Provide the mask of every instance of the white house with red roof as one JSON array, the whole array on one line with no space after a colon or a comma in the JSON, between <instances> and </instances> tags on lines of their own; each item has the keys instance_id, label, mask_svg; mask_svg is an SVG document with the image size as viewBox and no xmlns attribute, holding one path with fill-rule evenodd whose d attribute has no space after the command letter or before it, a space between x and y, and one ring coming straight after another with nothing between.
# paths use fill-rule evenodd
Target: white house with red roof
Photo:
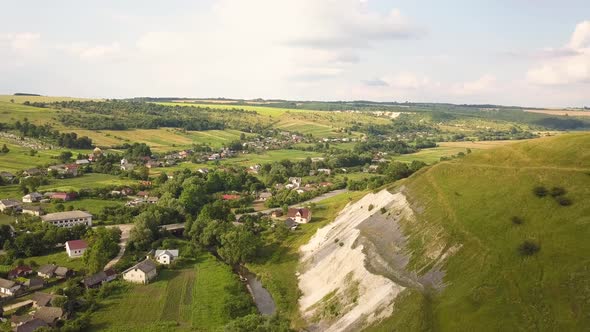
<instances>
[{"instance_id":1,"label":"white house with red roof","mask_svg":"<svg viewBox=\"0 0 590 332\"><path fill-rule=\"evenodd\" d=\"M72 240L66 242L66 251L69 257L71 258L75 258L83 256L84 253L88 246L85 240Z\"/></svg>"},{"instance_id":2,"label":"white house with red roof","mask_svg":"<svg viewBox=\"0 0 590 332\"><path fill-rule=\"evenodd\" d=\"M309 209L305 208L289 208L287 216L289 220L290 219L291 219L297 223L308 223L311 219L311 212Z\"/></svg>"}]
</instances>

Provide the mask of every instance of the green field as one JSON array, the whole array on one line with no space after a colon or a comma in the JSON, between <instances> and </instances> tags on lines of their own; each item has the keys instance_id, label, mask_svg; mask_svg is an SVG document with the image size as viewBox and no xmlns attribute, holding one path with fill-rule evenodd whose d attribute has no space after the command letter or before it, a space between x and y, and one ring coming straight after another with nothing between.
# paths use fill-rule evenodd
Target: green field
<instances>
[{"instance_id":1,"label":"green field","mask_svg":"<svg viewBox=\"0 0 590 332\"><path fill-rule=\"evenodd\" d=\"M147 285L132 285L128 292L108 299L101 309L92 315L92 324L91 331L162 331L169 330L172 325L176 331L220 331L230 320L224 310L224 304L228 297L227 288L234 286L239 282L228 266L220 262L209 253L203 253L198 256L197 263L193 266L177 270L162 270L155 281Z\"/></svg>"},{"instance_id":2,"label":"green field","mask_svg":"<svg viewBox=\"0 0 590 332\"><path fill-rule=\"evenodd\" d=\"M249 269L258 275L264 285L270 292L280 312L290 318L294 327L301 328L306 326L300 315L298 308L298 299L300 295L296 274L299 261L299 247L308 242L318 229L333 221L342 208L350 202L362 197L367 192L352 192L338 195L320 202L313 211L312 223L302 224L300 228L292 233L280 246L270 245L262 249L262 254L255 262L247 265Z\"/></svg>"},{"instance_id":3,"label":"green field","mask_svg":"<svg viewBox=\"0 0 590 332\"><path fill-rule=\"evenodd\" d=\"M122 179L116 176L98 173L89 173L75 178L57 179L50 179L50 184L41 186L37 189L42 192L51 191L78 191L81 189L106 187L109 186L117 186L137 184L136 180ZM17 198L22 196L19 185L10 185L6 186L0 186L0 198Z\"/></svg>"},{"instance_id":4,"label":"green field","mask_svg":"<svg viewBox=\"0 0 590 332\"><path fill-rule=\"evenodd\" d=\"M81 258L75 258L73 259L69 258L64 248L60 248L62 249L57 249L52 253L42 256L37 256L26 258L24 260L26 265L34 262L40 266L47 264L55 264L59 266L64 266L77 271L84 269L84 265ZM15 266L0 265L0 271L7 271L11 270Z\"/></svg>"},{"instance_id":5,"label":"green field","mask_svg":"<svg viewBox=\"0 0 590 332\"><path fill-rule=\"evenodd\" d=\"M508 329L518 331L582 331L590 324L590 260L587 255L590 247L590 134L575 134L518 143L499 148L476 152L460 160L440 163L404 181L404 191L412 203L420 209L417 217L419 222L405 223L405 233L410 237L408 244L413 254L410 265L416 272L432 264L431 252L437 248L458 247L445 264L445 289L439 293L421 293L415 290L405 291L391 318L370 330L377 331L433 330L448 331L496 331ZM560 186L567 191L566 196L574 203L570 206L561 206L551 196L540 198L533 194L533 188L540 185L550 188ZM519 253L518 248L527 239L539 245L541 250L529 257ZM524 222L520 225L512 222L513 217L520 217Z\"/></svg>"}]
</instances>

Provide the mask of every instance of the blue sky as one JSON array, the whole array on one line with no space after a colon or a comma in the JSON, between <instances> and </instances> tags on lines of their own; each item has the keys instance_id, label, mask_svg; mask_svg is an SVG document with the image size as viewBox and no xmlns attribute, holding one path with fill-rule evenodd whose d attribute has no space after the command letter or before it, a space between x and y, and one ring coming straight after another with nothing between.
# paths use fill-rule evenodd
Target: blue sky
<instances>
[{"instance_id":1,"label":"blue sky","mask_svg":"<svg viewBox=\"0 0 590 332\"><path fill-rule=\"evenodd\" d=\"M119 1L25 1L3 4L5 14L0 22L0 93L32 92L50 95L97 97L167 96L343 100L416 101L496 104L551 107L590 106L590 4L586 1L514 0L478 1L293 0Z\"/></svg>"}]
</instances>

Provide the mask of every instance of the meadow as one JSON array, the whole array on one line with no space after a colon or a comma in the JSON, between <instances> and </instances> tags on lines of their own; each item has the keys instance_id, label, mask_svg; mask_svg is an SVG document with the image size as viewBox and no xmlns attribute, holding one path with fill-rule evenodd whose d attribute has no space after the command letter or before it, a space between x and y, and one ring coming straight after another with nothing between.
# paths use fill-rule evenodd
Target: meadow
<instances>
[{"instance_id":1,"label":"meadow","mask_svg":"<svg viewBox=\"0 0 590 332\"><path fill-rule=\"evenodd\" d=\"M92 315L91 331L160 331L172 328L177 331L221 331L224 325L228 323L230 319L224 309L225 302L228 298L227 288L235 287L239 281L228 266L220 262L209 253L201 253L192 264L178 270L160 270L157 279L148 285L130 285L130 289L126 292L109 298L101 304L101 309Z\"/></svg>"},{"instance_id":2,"label":"meadow","mask_svg":"<svg viewBox=\"0 0 590 332\"><path fill-rule=\"evenodd\" d=\"M462 159L439 163L403 181L404 191L412 203L420 208L417 223L408 221L404 226L412 255L410 266L418 272L433 263L427 252L438 246L459 248L444 265L446 287L439 293L423 293L408 289L397 304L392 317L368 331L414 330L483 330L501 330L509 326L515 330L583 330L590 322L590 286L588 277L590 262L586 254L590 249L587 239L590 232L590 134L575 134L517 143L503 147L476 152ZM532 191L537 186L564 188L571 205L562 207L552 196L538 197ZM527 240L539 245L539 252L524 255L518 248Z\"/></svg>"}]
</instances>

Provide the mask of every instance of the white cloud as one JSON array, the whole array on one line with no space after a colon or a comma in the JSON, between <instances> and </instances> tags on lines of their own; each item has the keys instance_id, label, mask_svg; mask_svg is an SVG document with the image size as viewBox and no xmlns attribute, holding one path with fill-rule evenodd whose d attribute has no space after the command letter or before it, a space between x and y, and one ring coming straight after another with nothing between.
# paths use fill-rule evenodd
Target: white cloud
<instances>
[{"instance_id":1,"label":"white cloud","mask_svg":"<svg viewBox=\"0 0 590 332\"><path fill-rule=\"evenodd\" d=\"M115 55L121 52L121 48L119 43L115 42L109 44L103 45L94 45L87 43L75 43L64 47L60 47L71 54L76 56L84 60L94 60L101 59Z\"/></svg>"},{"instance_id":2,"label":"white cloud","mask_svg":"<svg viewBox=\"0 0 590 332\"><path fill-rule=\"evenodd\" d=\"M584 21L577 25L568 43L565 47L556 50L551 49L553 56L537 64L527 72L527 79L530 83L544 85L562 85L582 83L590 83L590 21Z\"/></svg>"},{"instance_id":3,"label":"white cloud","mask_svg":"<svg viewBox=\"0 0 590 332\"><path fill-rule=\"evenodd\" d=\"M24 32L22 33L8 33L0 34L0 46L4 45L5 47L8 46L12 51L21 52L25 52L35 47L38 43L40 39L40 33Z\"/></svg>"},{"instance_id":4,"label":"white cloud","mask_svg":"<svg viewBox=\"0 0 590 332\"><path fill-rule=\"evenodd\" d=\"M471 95L475 95L492 92L491 90L495 89L496 78L492 75L486 74L477 79L477 80L460 83L454 85L450 91L454 94L464 96Z\"/></svg>"}]
</instances>

